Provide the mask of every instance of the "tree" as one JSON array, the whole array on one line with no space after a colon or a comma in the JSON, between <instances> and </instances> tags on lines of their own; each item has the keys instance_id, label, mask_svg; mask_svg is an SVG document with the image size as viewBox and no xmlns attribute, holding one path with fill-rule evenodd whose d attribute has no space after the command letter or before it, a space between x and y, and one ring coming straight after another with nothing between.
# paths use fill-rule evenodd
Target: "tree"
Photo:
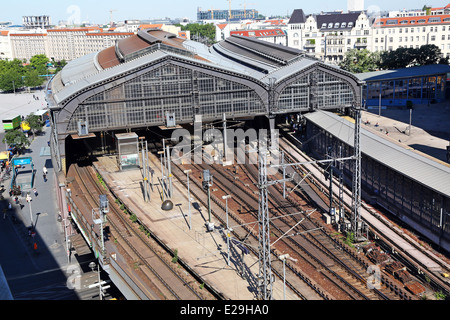
<instances>
[{"instance_id":1,"label":"tree","mask_svg":"<svg viewBox=\"0 0 450 320\"><path fill-rule=\"evenodd\" d=\"M442 54L441 55L441 51L438 46L431 44L427 44L429 45L424 45L419 48L417 52L416 63L419 65L429 65L436 64L440 61Z\"/></svg>"},{"instance_id":2,"label":"tree","mask_svg":"<svg viewBox=\"0 0 450 320\"><path fill-rule=\"evenodd\" d=\"M30 65L33 69L37 70L38 74L41 75L47 74L47 63L49 62L49 58L45 55L43 54L39 54L34 56L30 59Z\"/></svg>"},{"instance_id":3,"label":"tree","mask_svg":"<svg viewBox=\"0 0 450 320\"><path fill-rule=\"evenodd\" d=\"M0 74L0 90L8 92L14 91L23 86L22 76L12 69L10 69Z\"/></svg>"},{"instance_id":4,"label":"tree","mask_svg":"<svg viewBox=\"0 0 450 320\"><path fill-rule=\"evenodd\" d=\"M204 24L192 23L185 26L183 26L178 24L182 31L190 31L192 39L196 38L196 40L205 42L210 43L214 42L215 38L215 28L214 24Z\"/></svg>"},{"instance_id":5,"label":"tree","mask_svg":"<svg viewBox=\"0 0 450 320\"><path fill-rule=\"evenodd\" d=\"M381 53L380 68L388 70L406 68L412 66L416 63L417 55L417 49L411 48L399 48L393 51L385 51Z\"/></svg>"},{"instance_id":6,"label":"tree","mask_svg":"<svg viewBox=\"0 0 450 320\"><path fill-rule=\"evenodd\" d=\"M380 57L378 52L371 52L366 49L361 50L355 49L348 50L343 61L338 65L343 69L350 72L355 73L360 73L367 72L376 71L378 67Z\"/></svg>"},{"instance_id":7,"label":"tree","mask_svg":"<svg viewBox=\"0 0 450 320\"><path fill-rule=\"evenodd\" d=\"M29 69L31 70L28 70L26 75L24 79L24 85L28 87L37 87L42 85L45 80L43 77L40 77L38 71L33 69Z\"/></svg>"},{"instance_id":8,"label":"tree","mask_svg":"<svg viewBox=\"0 0 450 320\"><path fill-rule=\"evenodd\" d=\"M36 131L40 131L41 130L43 125L41 121L39 116L33 114L29 114L25 119L25 121L27 121L30 127L30 129L33 133L33 135Z\"/></svg>"},{"instance_id":9,"label":"tree","mask_svg":"<svg viewBox=\"0 0 450 320\"><path fill-rule=\"evenodd\" d=\"M442 58L442 54L440 49L436 45L430 44L432 45L424 45L417 49L413 48L399 48L395 50L391 51L384 51L381 55L381 59L379 67L386 70L405 68L413 66L417 66L430 65L440 63L448 64L449 60L448 58Z\"/></svg>"},{"instance_id":10,"label":"tree","mask_svg":"<svg viewBox=\"0 0 450 320\"><path fill-rule=\"evenodd\" d=\"M21 130L17 129L15 130L10 130L6 132L4 137L2 141L3 143L7 143L9 146L14 145L18 148L16 149L21 149L26 147L31 144L25 135Z\"/></svg>"}]
</instances>

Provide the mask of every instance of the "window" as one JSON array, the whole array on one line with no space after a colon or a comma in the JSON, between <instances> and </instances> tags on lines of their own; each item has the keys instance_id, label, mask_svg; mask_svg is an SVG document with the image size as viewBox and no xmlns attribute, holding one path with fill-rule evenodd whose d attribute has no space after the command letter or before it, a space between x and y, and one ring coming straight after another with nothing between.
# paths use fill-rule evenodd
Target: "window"
<instances>
[{"instance_id":1,"label":"window","mask_svg":"<svg viewBox=\"0 0 450 320\"><path fill-rule=\"evenodd\" d=\"M323 23L321 28L327 28L327 24L325 23Z\"/></svg>"},{"instance_id":2,"label":"window","mask_svg":"<svg viewBox=\"0 0 450 320\"><path fill-rule=\"evenodd\" d=\"M427 21L425 19L421 19L416 22L418 23L424 23Z\"/></svg>"},{"instance_id":3,"label":"window","mask_svg":"<svg viewBox=\"0 0 450 320\"><path fill-rule=\"evenodd\" d=\"M348 24L348 28L352 28L353 26L353 22L349 22Z\"/></svg>"},{"instance_id":4,"label":"window","mask_svg":"<svg viewBox=\"0 0 450 320\"><path fill-rule=\"evenodd\" d=\"M329 29L333 28L333 23L329 23L328 26L328 28L331 28Z\"/></svg>"},{"instance_id":5,"label":"window","mask_svg":"<svg viewBox=\"0 0 450 320\"><path fill-rule=\"evenodd\" d=\"M336 24L335 22L334 28L339 28L340 24L337 22Z\"/></svg>"},{"instance_id":6,"label":"window","mask_svg":"<svg viewBox=\"0 0 450 320\"><path fill-rule=\"evenodd\" d=\"M346 22L342 22L341 27L342 28L346 28L346 24L347 26Z\"/></svg>"}]
</instances>

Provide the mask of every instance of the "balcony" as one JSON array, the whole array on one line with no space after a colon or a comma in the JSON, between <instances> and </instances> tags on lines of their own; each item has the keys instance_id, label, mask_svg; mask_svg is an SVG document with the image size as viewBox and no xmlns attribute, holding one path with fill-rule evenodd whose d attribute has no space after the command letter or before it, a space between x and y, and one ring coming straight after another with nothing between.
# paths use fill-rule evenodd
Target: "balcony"
<instances>
[{"instance_id":1,"label":"balcony","mask_svg":"<svg viewBox=\"0 0 450 320\"><path fill-rule=\"evenodd\" d=\"M367 46L367 38L363 38L363 39L358 38L356 42L355 43L355 48L366 48Z\"/></svg>"},{"instance_id":2,"label":"balcony","mask_svg":"<svg viewBox=\"0 0 450 320\"><path fill-rule=\"evenodd\" d=\"M306 42L304 46L305 49L310 49L315 48L316 43L315 40L316 39L310 39L306 40Z\"/></svg>"}]
</instances>

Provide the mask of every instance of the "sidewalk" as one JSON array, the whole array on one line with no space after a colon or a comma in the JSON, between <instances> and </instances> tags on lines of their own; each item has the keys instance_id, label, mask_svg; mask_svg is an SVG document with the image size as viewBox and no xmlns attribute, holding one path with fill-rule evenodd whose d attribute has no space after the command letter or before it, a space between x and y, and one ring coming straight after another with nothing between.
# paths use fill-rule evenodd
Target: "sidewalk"
<instances>
[{"instance_id":1,"label":"sidewalk","mask_svg":"<svg viewBox=\"0 0 450 320\"><path fill-rule=\"evenodd\" d=\"M64 238L60 223L57 220L58 211L56 199L53 167L49 156L40 156L41 148L46 146L50 133L49 128L44 128L44 132L33 141L24 156L31 156L36 170L36 174L34 182L38 192L38 197L31 192L32 203L27 203L24 197L19 197L22 207L15 203L8 195L10 180L4 182L6 190L3 194L5 200L1 201L0 208L8 207L8 203L12 203L12 209L8 211L8 216L0 218L0 262L13 294L20 299L26 299L33 296L40 291L40 297L52 297L52 291L57 291L69 299L76 299L76 294L65 286L67 277L65 273L68 269ZM27 228L31 226L30 215L30 204L31 204L31 214L35 228L35 234L32 238L29 234ZM42 168L45 164L48 170L47 182L43 180ZM12 215L16 216L16 222L12 220Z\"/></svg>"}]
</instances>

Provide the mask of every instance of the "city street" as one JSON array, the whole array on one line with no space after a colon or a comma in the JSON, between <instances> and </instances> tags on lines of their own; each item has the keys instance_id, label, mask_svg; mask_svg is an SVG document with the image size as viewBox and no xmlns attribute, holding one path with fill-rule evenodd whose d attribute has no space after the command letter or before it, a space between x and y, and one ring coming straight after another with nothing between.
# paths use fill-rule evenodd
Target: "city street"
<instances>
[{"instance_id":1,"label":"city street","mask_svg":"<svg viewBox=\"0 0 450 320\"><path fill-rule=\"evenodd\" d=\"M34 182L37 192L37 197L30 191L31 203L27 203L25 197L19 197L20 204L16 204L9 196L10 179L4 182L5 191L3 193L5 200L0 202L0 263L14 299L23 300L37 299L41 300L98 299L98 288L89 289L88 286L96 282L97 274L88 268L88 262L97 260L92 256L80 265L73 253L69 261L67 254L64 232L62 225L58 220L59 208L58 210L55 188L56 184L50 155L44 151L50 136L50 128L44 127L43 132L35 137L30 146L22 156L31 157L36 171ZM45 181L42 172L44 164L49 172ZM29 235L32 217L35 231ZM30 97L19 96L19 100L25 100ZM27 115L30 109L21 109ZM36 103L29 103L36 110ZM5 207L6 215L2 214ZM11 203L11 209L7 208ZM1 104L3 109L5 104Z\"/></svg>"}]
</instances>

